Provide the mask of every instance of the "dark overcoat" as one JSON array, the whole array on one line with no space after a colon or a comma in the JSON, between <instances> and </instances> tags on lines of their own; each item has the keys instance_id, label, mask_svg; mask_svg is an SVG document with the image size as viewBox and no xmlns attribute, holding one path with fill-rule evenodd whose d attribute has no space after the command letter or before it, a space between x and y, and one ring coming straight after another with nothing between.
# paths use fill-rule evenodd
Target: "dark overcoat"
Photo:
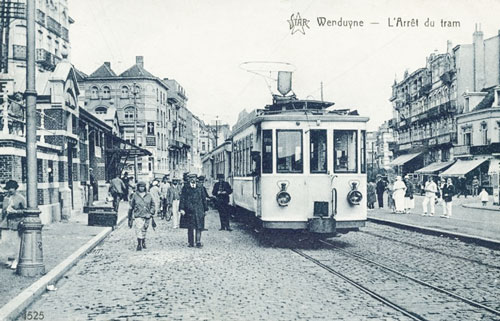
<instances>
[{"instance_id":1,"label":"dark overcoat","mask_svg":"<svg viewBox=\"0 0 500 321\"><path fill-rule=\"evenodd\" d=\"M229 183L225 181L221 182L217 182L214 186L212 191L212 195L216 197L218 203L227 204L229 203L229 196L233 191ZM219 193L219 191L225 191L225 193Z\"/></svg>"},{"instance_id":2,"label":"dark overcoat","mask_svg":"<svg viewBox=\"0 0 500 321\"><path fill-rule=\"evenodd\" d=\"M192 188L189 183L184 185L181 192L179 206L179 210L183 210L185 212L184 216L186 217L180 219L186 221L186 225L182 226L183 228L204 229L204 221L205 213L208 209L207 201L203 190L201 186L197 186L194 188Z\"/></svg>"}]
</instances>

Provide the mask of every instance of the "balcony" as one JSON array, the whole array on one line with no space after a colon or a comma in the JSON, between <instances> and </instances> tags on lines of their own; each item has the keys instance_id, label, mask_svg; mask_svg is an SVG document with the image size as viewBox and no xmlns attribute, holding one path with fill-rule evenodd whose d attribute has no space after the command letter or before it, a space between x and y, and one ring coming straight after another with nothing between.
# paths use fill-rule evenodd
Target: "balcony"
<instances>
[{"instance_id":1,"label":"balcony","mask_svg":"<svg viewBox=\"0 0 500 321\"><path fill-rule=\"evenodd\" d=\"M474 155L483 155L488 154L486 155L496 154L500 153L500 143L492 143L488 145L484 145L472 146L470 148L470 152Z\"/></svg>"},{"instance_id":2,"label":"balcony","mask_svg":"<svg viewBox=\"0 0 500 321\"><path fill-rule=\"evenodd\" d=\"M13 49L12 56L14 60L19 60L26 61L27 54L26 51L26 46L17 45L13 45Z\"/></svg>"},{"instance_id":3,"label":"balcony","mask_svg":"<svg viewBox=\"0 0 500 321\"><path fill-rule=\"evenodd\" d=\"M44 49L36 49L36 62L38 63L44 68L48 70L53 71L55 68L57 61L57 57L56 57L52 54Z\"/></svg>"},{"instance_id":4,"label":"balcony","mask_svg":"<svg viewBox=\"0 0 500 321\"><path fill-rule=\"evenodd\" d=\"M466 145L461 145L459 146L454 146L454 147L453 151L455 156L462 156L471 155L471 152L470 147L472 146Z\"/></svg>"},{"instance_id":5,"label":"balcony","mask_svg":"<svg viewBox=\"0 0 500 321\"><path fill-rule=\"evenodd\" d=\"M55 33L57 36L61 36L61 25L55 20L49 16L47 16L47 29Z\"/></svg>"},{"instance_id":6,"label":"balcony","mask_svg":"<svg viewBox=\"0 0 500 321\"><path fill-rule=\"evenodd\" d=\"M388 127L391 128L396 128L396 123L397 123L395 118L393 118L389 120L388 123Z\"/></svg>"},{"instance_id":7,"label":"balcony","mask_svg":"<svg viewBox=\"0 0 500 321\"><path fill-rule=\"evenodd\" d=\"M69 30L67 28L63 27L61 28L62 34L61 36L64 40L69 41Z\"/></svg>"},{"instance_id":8,"label":"balcony","mask_svg":"<svg viewBox=\"0 0 500 321\"><path fill-rule=\"evenodd\" d=\"M43 26L45 26L45 17L46 17L44 12L38 9L36 11L36 22Z\"/></svg>"}]
</instances>

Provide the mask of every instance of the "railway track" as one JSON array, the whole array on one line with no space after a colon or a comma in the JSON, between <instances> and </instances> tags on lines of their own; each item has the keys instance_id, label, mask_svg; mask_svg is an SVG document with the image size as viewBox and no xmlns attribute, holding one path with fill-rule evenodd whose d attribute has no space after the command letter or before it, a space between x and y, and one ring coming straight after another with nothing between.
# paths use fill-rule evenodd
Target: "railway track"
<instances>
[{"instance_id":1,"label":"railway track","mask_svg":"<svg viewBox=\"0 0 500 321\"><path fill-rule=\"evenodd\" d=\"M386 236L378 234L373 232L360 230L359 233L361 233L375 237L393 242L396 242L413 248L424 249L427 251L434 253L439 254L461 260L482 265L494 269L500 269L500 265L494 265L479 261L479 260L469 258L461 256L445 253L441 251L426 247L414 244L410 242L400 240Z\"/></svg>"},{"instance_id":2,"label":"railway track","mask_svg":"<svg viewBox=\"0 0 500 321\"><path fill-rule=\"evenodd\" d=\"M321 251L314 251L308 254L307 250L291 249L295 253L343 280L387 306L399 312L412 320L432 320L436 318L441 320L460 319L471 319L500 320L500 311L493 308L443 289L403 273L357 254L340 248L330 242L321 240L320 243L335 249L335 251L328 251L332 256L323 255L317 258L318 253L325 254ZM324 264L325 260L332 263ZM436 301L441 304L436 307ZM361 267L358 263L363 263ZM391 290L390 286L395 286Z\"/></svg>"}]
</instances>

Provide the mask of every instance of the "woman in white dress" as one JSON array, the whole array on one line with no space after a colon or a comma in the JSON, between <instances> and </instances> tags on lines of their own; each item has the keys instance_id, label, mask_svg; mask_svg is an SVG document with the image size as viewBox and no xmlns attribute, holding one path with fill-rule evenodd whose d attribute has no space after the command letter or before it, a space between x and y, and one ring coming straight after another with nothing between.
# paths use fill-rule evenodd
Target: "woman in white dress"
<instances>
[{"instance_id":1,"label":"woman in white dress","mask_svg":"<svg viewBox=\"0 0 500 321\"><path fill-rule=\"evenodd\" d=\"M404 213L405 207L404 198L406 189L406 185L405 184L402 180L401 176L397 176L393 189L393 197L395 205L395 212L398 213Z\"/></svg>"}]
</instances>

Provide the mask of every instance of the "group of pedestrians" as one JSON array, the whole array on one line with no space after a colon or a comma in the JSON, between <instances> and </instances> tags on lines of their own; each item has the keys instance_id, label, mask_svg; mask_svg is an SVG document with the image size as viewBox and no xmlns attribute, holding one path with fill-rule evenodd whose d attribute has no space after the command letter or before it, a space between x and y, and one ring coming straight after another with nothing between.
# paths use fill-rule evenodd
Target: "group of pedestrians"
<instances>
[{"instance_id":1,"label":"group of pedestrians","mask_svg":"<svg viewBox=\"0 0 500 321\"><path fill-rule=\"evenodd\" d=\"M195 174L184 175L184 180L181 187L180 179L174 178L168 187L168 179L164 179L160 184L157 180L153 181L148 192L146 182L141 181L136 184L136 190L130 198L130 208L128 214L128 224L130 228L134 228L137 241L137 250L139 251L146 248L146 236L149 225L155 228L154 217L158 215L161 219L170 219L170 212L172 216L173 228L182 228L187 229L189 247L202 247L201 238L202 233L205 229L205 216L208 209L208 201L209 195L204 185L204 176L199 177ZM218 181L214 186L212 193L215 199L215 203L219 213L221 225L220 230L232 231L229 225L229 196L232 192L230 184L224 180L224 175L217 175Z\"/></svg>"},{"instance_id":2,"label":"group of pedestrians","mask_svg":"<svg viewBox=\"0 0 500 321\"><path fill-rule=\"evenodd\" d=\"M384 193L388 194L388 205L392 212L398 214L408 214L415 208L414 195L416 188L407 174L403 180L401 176L397 176L394 180L390 178L386 180L378 174L376 183L372 182L368 183L368 208L373 209L376 197L380 209L384 207ZM452 217L453 197L457 195L457 191L451 178L444 180L438 181L429 176L424 186L424 197L422 203L422 216L435 216L435 205L441 203L442 209L442 213L441 217L446 218Z\"/></svg>"}]
</instances>

